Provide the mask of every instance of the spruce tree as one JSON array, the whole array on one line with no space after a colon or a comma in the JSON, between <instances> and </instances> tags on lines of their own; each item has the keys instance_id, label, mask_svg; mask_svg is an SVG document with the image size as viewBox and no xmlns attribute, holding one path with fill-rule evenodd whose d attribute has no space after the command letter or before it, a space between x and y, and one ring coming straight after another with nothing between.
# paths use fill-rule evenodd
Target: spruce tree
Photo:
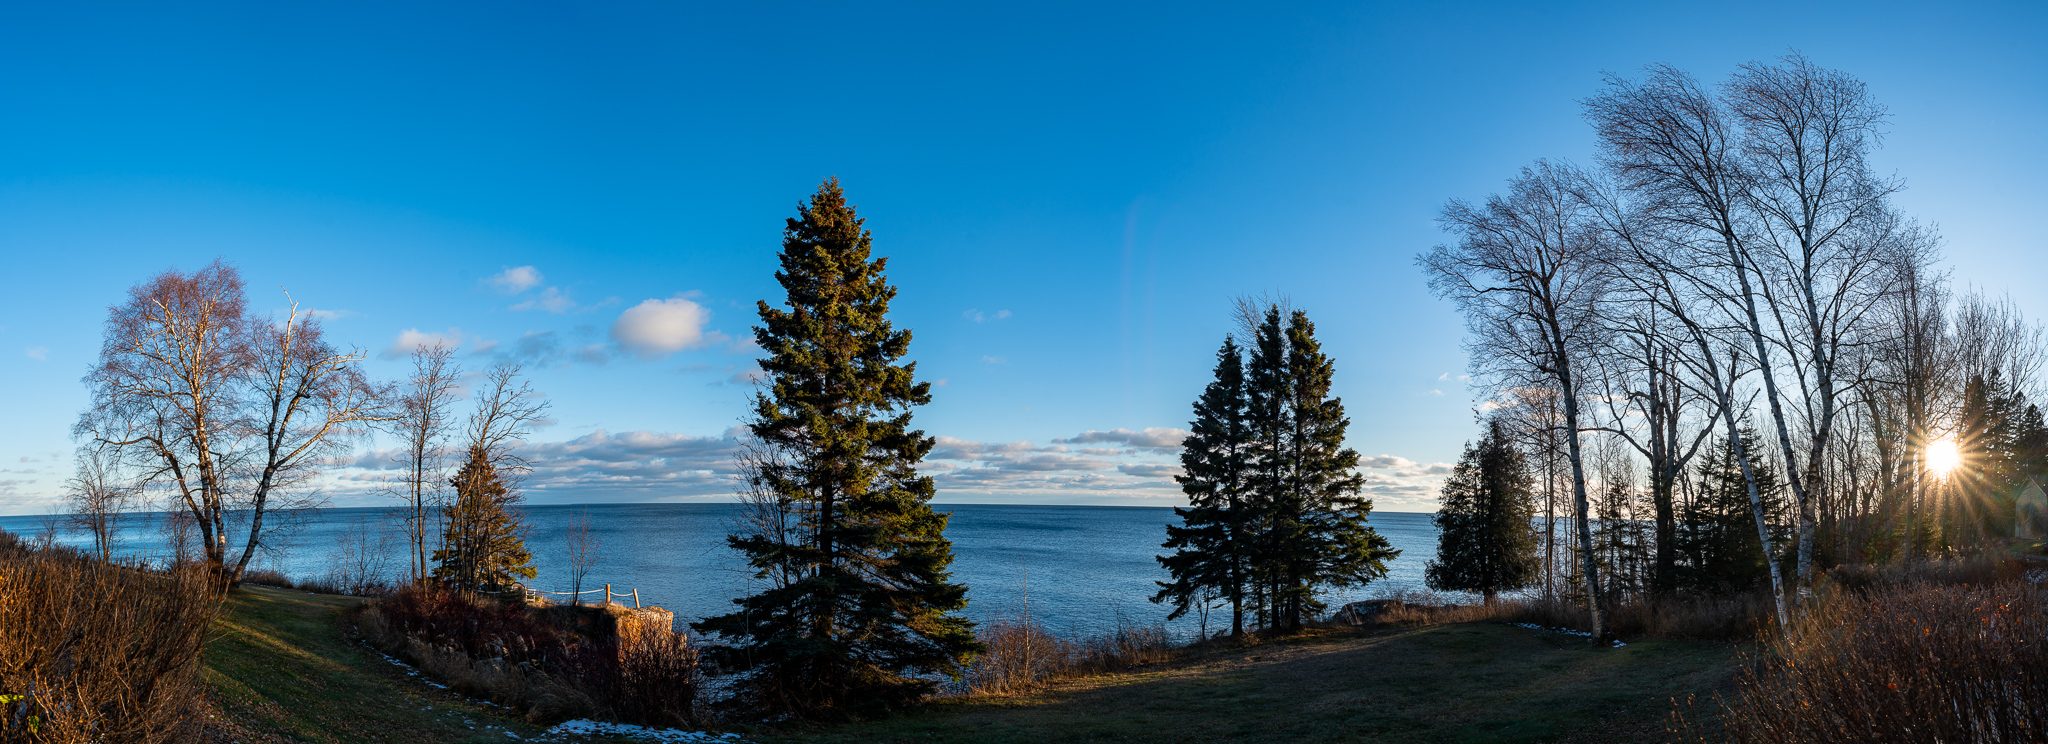
<instances>
[{"instance_id":1,"label":"spruce tree","mask_svg":"<svg viewBox=\"0 0 2048 744\"><path fill-rule=\"evenodd\" d=\"M1499 593L1533 585L1541 569L1534 527L1534 495L1531 476L1524 455L1510 441L1500 421L1492 421L1481 440L1468 446L1441 490L1441 506L1434 519L1439 531L1438 556L1425 567L1425 580L1433 590L1479 592L1490 605Z\"/></svg>"},{"instance_id":2,"label":"spruce tree","mask_svg":"<svg viewBox=\"0 0 2048 744\"><path fill-rule=\"evenodd\" d=\"M1278 521L1287 581L1280 605L1282 628L1296 630L1325 609L1317 594L1322 588L1358 586L1387 575L1386 562L1400 553L1368 524L1372 501L1362 496L1364 478L1358 471L1360 454L1343 443L1349 423L1341 399L1332 395L1335 363L1323 351L1306 312L1294 310L1287 329L1290 394L1288 399L1287 478Z\"/></svg>"},{"instance_id":3,"label":"spruce tree","mask_svg":"<svg viewBox=\"0 0 2048 744\"><path fill-rule=\"evenodd\" d=\"M1244 538L1245 498L1250 436L1246 414L1247 401L1242 357L1234 339L1227 336L1217 354L1214 378L1194 405L1195 416L1181 458L1184 474L1176 477L1190 505L1174 509L1182 524L1168 526L1164 548L1173 552L1157 557L1170 576L1151 601L1172 603L1169 620L1185 616L1193 603L1212 593L1230 602L1232 636L1242 636L1245 587L1249 564Z\"/></svg>"},{"instance_id":4,"label":"spruce tree","mask_svg":"<svg viewBox=\"0 0 2048 744\"><path fill-rule=\"evenodd\" d=\"M1250 444L1247 454L1249 469L1243 521L1247 536L1245 549L1250 567L1248 602L1259 628L1268 629L1278 626L1277 600L1285 583L1286 552L1281 543L1282 499L1288 488L1291 378L1287 363L1286 339L1278 305L1270 305L1253 331L1253 341L1246 366L1246 418Z\"/></svg>"},{"instance_id":5,"label":"spruce tree","mask_svg":"<svg viewBox=\"0 0 2048 744\"><path fill-rule=\"evenodd\" d=\"M1731 445L1725 444L1710 450L1699 468L1697 494L1685 507L1681 527L1682 552L1689 564L1681 574L1682 584L1696 593L1715 594L1742 592L1769 585L1769 568L1760 543L1746 480ZM1758 433L1745 423L1740 432L1774 546L1786 544L1788 512L1783 485L1756 445Z\"/></svg>"},{"instance_id":6,"label":"spruce tree","mask_svg":"<svg viewBox=\"0 0 2048 744\"><path fill-rule=\"evenodd\" d=\"M751 670L739 684L751 703L808 717L861 713L902 705L932 691L938 675L956 675L977 647L971 622L954 614L966 606L966 587L950 580L951 545L944 535L947 517L930 509L934 483L917 469L935 441L911 426L911 408L930 402L930 383L916 381L914 362L905 362L911 335L893 326L886 315L897 290L885 279L886 259L871 257L871 236L835 181L828 179L786 224L777 279L787 296L780 307L760 301L755 338L766 356L758 363L768 378L746 426L768 456L750 468L752 483L791 518L778 529L750 530L727 538L770 587L735 601L737 610L693 625L730 641L714 655L727 668Z\"/></svg>"},{"instance_id":7,"label":"spruce tree","mask_svg":"<svg viewBox=\"0 0 2048 744\"><path fill-rule=\"evenodd\" d=\"M446 522L443 544L432 556L437 564L432 576L445 586L459 590L504 593L519 589L521 579L532 579L537 575L524 541L525 527L510 507L516 496L502 481L485 448L473 446L468 459L451 480L457 496L444 510Z\"/></svg>"}]
</instances>

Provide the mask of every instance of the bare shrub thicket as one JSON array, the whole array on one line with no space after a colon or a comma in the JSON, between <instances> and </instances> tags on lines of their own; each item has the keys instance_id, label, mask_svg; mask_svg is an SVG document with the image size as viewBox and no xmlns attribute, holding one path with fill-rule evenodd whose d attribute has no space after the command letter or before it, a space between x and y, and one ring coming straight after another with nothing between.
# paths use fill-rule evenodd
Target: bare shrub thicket
<instances>
[{"instance_id":1,"label":"bare shrub thicket","mask_svg":"<svg viewBox=\"0 0 2048 744\"><path fill-rule=\"evenodd\" d=\"M615 605L595 607L533 606L444 589L430 584L404 587L365 608L357 617L357 629L373 644L408 661L459 690L511 707L538 721L593 716L656 726L689 726L699 721L696 703L701 685L698 654L685 637L671 628Z\"/></svg>"},{"instance_id":2,"label":"bare shrub thicket","mask_svg":"<svg viewBox=\"0 0 2048 744\"><path fill-rule=\"evenodd\" d=\"M1059 679L1124 670L1172 660L1179 651L1163 625L1136 625L1119 615L1113 631L1076 642L1062 639L1026 615L1017 619L993 621L981 627L976 637L985 647L966 671L965 686L968 693L980 695L1005 695L1031 692Z\"/></svg>"},{"instance_id":3,"label":"bare shrub thicket","mask_svg":"<svg viewBox=\"0 0 2048 744\"><path fill-rule=\"evenodd\" d=\"M1823 741L1894 742L1992 742L2048 740L2048 607L2040 588L2017 580L1986 585L1890 584L1868 593L1834 592L1814 604L1781 636L1774 636L1738 678L1736 691L1719 705L1723 732L1700 731L1687 721L1706 717L1678 715L1679 730L1690 738L1756 742Z\"/></svg>"},{"instance_id":4,"label":"bare shrub thicket","mask_svg":"<svg viewBox=\"0 0 2048 744\"><path fill-rule=\"evenodd\" d=\"M0 740L44 742L187 742L195 733L195 707L200 700L200 654L219 605L210 577L197 567L179 567L164 574L108 564L65 549L32 549L0 531Z\"/></svg>"}]
</instances>

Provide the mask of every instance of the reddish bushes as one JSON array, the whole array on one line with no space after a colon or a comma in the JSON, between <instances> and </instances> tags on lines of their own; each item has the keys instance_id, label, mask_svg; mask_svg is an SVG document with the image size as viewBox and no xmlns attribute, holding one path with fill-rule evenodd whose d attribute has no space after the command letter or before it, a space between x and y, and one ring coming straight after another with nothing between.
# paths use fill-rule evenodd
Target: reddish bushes
<instances>
[{"instance_id":1,"label":"reddish bushes","mask_svg":"<svg viewBox=\"0 0 2048 744\"><path fill-rule=\"evenodd\" d=\"M219 605L211 577L198 568L179 568L165 574L106 564L65 549L29 549L0 531L0 740L55 742L119 741L124 742L187 741L195 735L195 706L201 699L199 673L201 651Z\"/></svg>"},{"instance_id":2,"label":"reddish bushes","mask_svg":"<svg viewBox=\"0 0 2048 744\"><path fill-rule=\"evenodd\" d=\"M1724 707L1725 737L1735 741L1990 742L2048 740L2048 607L2039 588L2017 581L1985 586L1927 584L1887 588L1862 595L1836 594L1812 606L1741 675L1736 692Z\"/></svg>"},{"instance_id":3,"label":"reddish bushes","mask_svg":"<svg viewBox=\"0 0 2048 744\"><path fill-rule=\"evenodd\" d=\"M595 716L651 725L678 726L696 722L696 697L700 684L698 656L685 637L670 628L665 613L644 617L614 606L581 608L535 607L431 587L406 588L367 607L358 618L358 628L375 644L405 658L456 688L520 709L537 720Z\"/></svg>"}]
</instances>

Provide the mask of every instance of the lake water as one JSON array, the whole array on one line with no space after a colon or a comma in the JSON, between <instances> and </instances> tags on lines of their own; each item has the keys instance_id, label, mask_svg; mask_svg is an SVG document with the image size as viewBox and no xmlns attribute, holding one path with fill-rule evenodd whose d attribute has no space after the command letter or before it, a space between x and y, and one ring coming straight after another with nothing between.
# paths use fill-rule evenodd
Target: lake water
<instances>
[{"instance_id":1,"label":"lake water","mask_svg":"<svg viewBox=\"0 0 2048 744\"><path fill-rule=\"evenodd\" d=\"M969 586L968 616L978 621L1018 616L1028 599L1030 615L1056 633L1075 639L1112 630L1119 617L1139 625L1163 621L1167 609L1147 601L1165 574L1155 560L1166 524L1175 520L1169 508L942 504L934 507L953 514L947 533L954 545L954 579ZM529 584L537 590L568 590L566 532L579 516L588 515L602 550L585 587L611 583L615 591L639 590L643 601L673 609L680 624L727 611L732 599L760 588L740 558L723 540L739 511L734 503L524 506L538 578ZM388 540L391 571L403 572L407 564L397 514L389 509L317 509L275 515L277 549L259 555L251 566L276 569L295 578L319 577L331 573L340 545L360 528ZM1428 514L1375 512L1370 523L1403 553L1390 564L1390 576L1369 586L1344 590L1327 597L1332 607L1377 595L1388 588L1422 589L1424 564L1436 553L1436 530ZM126 515L115 545L123 556L160 560L170 552L157 514ZM27 535L41 532L48 517L0 517L0 528ZM1192 615L1168 626L1179 637L1193 634L1198 626ZM84 547L90 537L69 530L60 532L60 542ZM1211 630L1227 626L1227 616L1211 619Z\"/></svg>"}]
</instances>

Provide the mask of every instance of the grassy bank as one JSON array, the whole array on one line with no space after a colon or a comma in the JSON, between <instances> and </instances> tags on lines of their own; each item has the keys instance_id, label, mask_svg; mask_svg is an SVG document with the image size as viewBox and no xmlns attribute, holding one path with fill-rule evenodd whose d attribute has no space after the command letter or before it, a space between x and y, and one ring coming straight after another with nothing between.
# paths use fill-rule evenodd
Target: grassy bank
<instances>
[{"instance_id":1,"label":"grassy bank","mask_svg":"<svg viewBox=\"0 0 2048 744\"><path fill-rule=\"evenodd\" d=\"M1328 631L1295 640L1197 652L1182 660L1135 670L1065 680L1040 693L941 701L921 711L877 721L752 735L757 741L894 741L969 742L1289 740L1464 741L1660 741L1672 699L1724 688L1733 673L1734 646L1724 643L1651 640L1616 649L1595 649L1578 638L1495 623L1468 623L1415 628ZM235 592L206 655L205 682L215 703L215 731L235 741L302 741L497 742L538 737L538 728L430 685L346 638L343 614L360 599L249 586Z\"/></svg>"},{"instance_id":2,"label":"grassy bank","mask_svg":"<svg viewBox=\"0 0 2048 744\"><path fill-rule=\"evenodd\" d=\"M521 738L533 738L540 730L412 677L374 652L349 640L343 632L343 613L361 599L247 585L232 594L217 633L206 649L204 679L215 708L213 727L222 739L246 742L505 742L508 732Z\"/></svg>"},{"instance_id":3,"label":"grassy bank","mask_svg":"<svg viewBox=\"0 0 2048 744\"><path fill-rule=\"evenodd\" d=\"M944 701L921 712L873 722L762 737L774 741L1044 742L1049 741L1183 742L1188 741L1661 741L1673 699L1724 688L1733 677L1735 647L1725 643L1652 640L1617 649L1593 649L1582 639L1495 623L1470 623L1366 632L1332 631L1317 636L1249 648L1214 650L1159 668L1073 679L1031 696Z\"/></svg>"}]
</instances>

